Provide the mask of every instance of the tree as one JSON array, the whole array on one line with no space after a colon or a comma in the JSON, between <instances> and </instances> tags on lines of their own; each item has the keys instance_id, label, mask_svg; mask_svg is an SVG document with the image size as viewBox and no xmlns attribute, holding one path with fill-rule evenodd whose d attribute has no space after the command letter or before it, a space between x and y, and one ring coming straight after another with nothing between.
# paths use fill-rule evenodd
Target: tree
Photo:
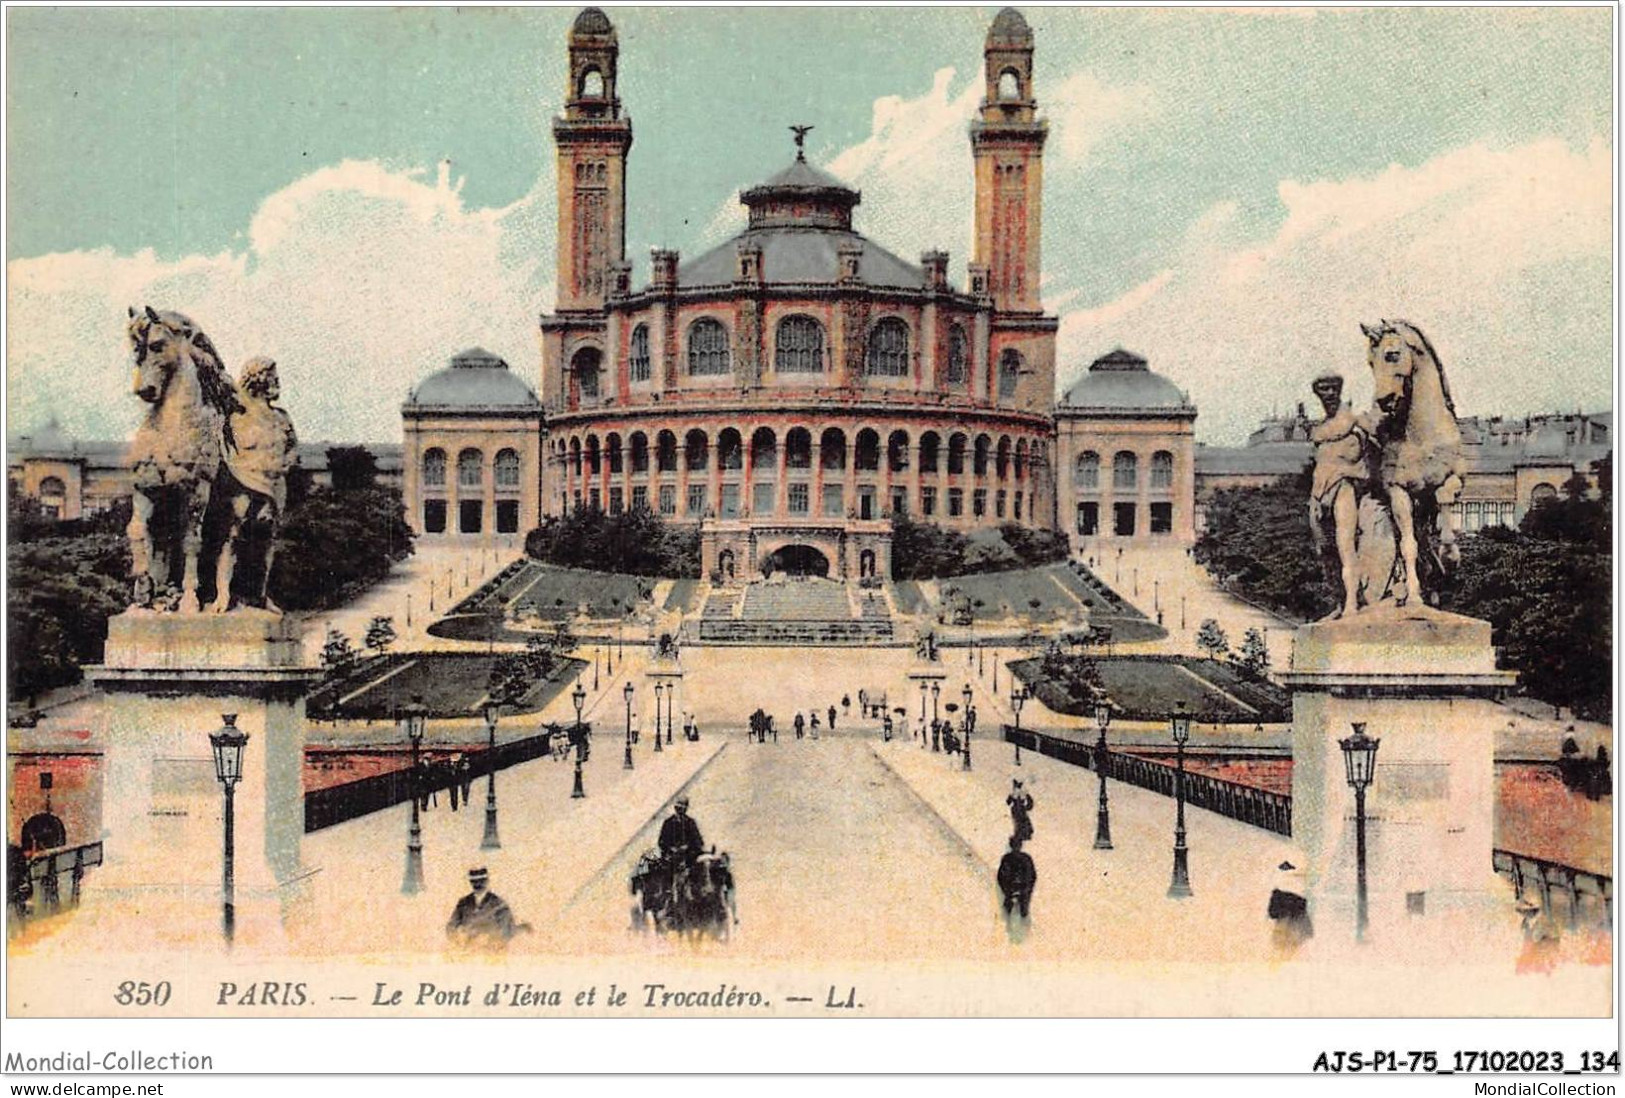
<instances>
[{"instance_id":1,"label":"tree","mask_svg":"<svg viewBox=\"0 0 1625 1098\"><path fill-rule=\"evenodd\" d=\"M341 678L353 670L359 658L349 637L335 629L329 628L319 658L321 667L329 680Z\"/></svg>"},{"instance_id":2,"label":"tree","mask_svg":"<svg viewBox=\"0 0 1625 1098\"><path fill-rule=\"evenodd\" d=\"M535 665L522 653L507 653L498 657L491 665L486 689L489 700L495 705L511 709L517 707L532 688L537 680Z\"/></svg>"},{"instance_id":3,"label":"tree","mask_svg":"<svg viewBox=\"0 0 1625 1098\"><path fill-rule=\"evenodd\" d=\"M1269 670L1269 655L1263 632L1254 626L1246 630L1241 648L1239 662L1242 669L1250 678L1263 679Z\"/></svg>"},{"instance_id":4,"label":"tree","mask_svg":"<svg viewBox=\"0 0 1625 1098\"><path fill-rule=\"evenodd\" d=\"M1065 699L1064 706L1089 712L1095 700L1103 694L1104 689L1096 660L1087 653L1063 655L1058 645L1047 648L1040 661L1040 670L1043 678L1061 692Z\"/></svg>"},{"instance_id":5,"label":"tree","mask_svg":"<svg viewBox=\"0 0 1625 1098\"><path fill-rule=\"evenodd\" d=\"M667 524L645 506L611 514L590 507L548 518L526 537L526 552L531 558L562 566L644 576L695 577L699 576L699 536L697 528L680 528Z\"/></svg>"},{"instance_id":6,"label":"tree","mask_svg":"<svg viewBox=\"0 0 1625 1098\"><path fill-rule=\"evenodd\" d=\"M1217 660L1229 653L1229 642L1224 630L1215 619L1208 618L1200 624L1195 640L1196 646L1210 658Z\"/></svg>"},{"instance_id":7,"label":"tree","mask_svg":"<svg viewBox=\"0 0 1625 1098\"><path fill-rule=\"evenodd\" d=\"M365 647L379 655L386 654L389 648L398 638L390 616L379 615L372 618L367 627L363 643Z\"/></svg>"},{"instance_id":8,"label":"tree","mask_svg":"<svg viewBox=\"0 0 1625 1098\"><path fill-rule=\"evenodd\" d=\"M315 488L301 506L289 508L278 535L278 548L271 580L271 598L286 610L323 609L347 603L387 575L395 562L411 554L414 534L407 524L400 494L395 488L375 488L343 490Z\"/></svg>"},{"instance_id":9,"label":"tree","mask_svg":"<svg viewBox=\"0 0 1625 1098\"><path fill-rule=\"evenodd\" d=\"M333 490L342 492L368 490L376 487L378 472L376 456L364 446L338 446L327 449L326 453L330 482Z\"/></svg>"},{"instance_id":10,"label":"tree","mask_svg":"<svg viewBox=\"0 0 1625 1098\"><path fill-rule=\"evenodd\" d=\"M1217 490L1207 508L1207 528L1194 546L1194 555L1220 583L1284 615L1301 620L1317 620L1332 612L1339 603L1327 569L1316 553L1308 513L1309 483L1306 476L1284 477L1263 488L1230 488Z\"/></svg>"}]
</instances>

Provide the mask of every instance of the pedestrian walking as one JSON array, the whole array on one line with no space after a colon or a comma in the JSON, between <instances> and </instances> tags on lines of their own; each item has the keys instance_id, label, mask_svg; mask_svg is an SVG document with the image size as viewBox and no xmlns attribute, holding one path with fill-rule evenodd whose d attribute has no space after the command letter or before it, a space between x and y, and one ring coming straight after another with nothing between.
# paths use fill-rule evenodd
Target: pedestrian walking
<instances>
[{"instance_id":1,"label":"pedestrian walking","mask_svg":"<svg viewBox=\"0 0 1625 1098\"><path fill-rule=\"evenodd\" d=\"M1012 818L1013 828L1013 839L1022 842L1030 840L1034 833L1030 815L1034 805L1033 797L1024 789L1022 779L1013 779L1012 791L1007 797L1007 804Z\"/></svg>"},{"instance_id":2,"label":"pedestrian walking","mask_svg":"<svg viewBox=\"0 0 1625 1098\"><path fill-rule=\"evenodd\" d=\"M465 804L471 803L472 765L470 760L464 755L459 755L458 776L461 784L462 798ZM494 757L490 762L492 770L496 769Z\"/></svg>"},{"instance_id":3,"label":"pedestrian walking","mask_svg":"<svg viewBox=\"0 0 1625 1098\"><path fill-rule=\"evenodd\" d=\"M1036 868L1032 858L1022 850L1023 841L1018 837L1012 836L1009 841L1009 848L1002 858L997 871L997 883L1001 893L1002 906L1008 923L1018 919L1024 922L1029 918L1031 898L1036 884Z\"/></svg>"},{"instance_id":4,"label":"pedestrian walking","mask_svg":"<svg viewBox=\"0 0 1625 1098\"><path fill-rule=\"evenodd\" d=\"M469 870L471 892L458 900L445 931L455 944L502 950L515 933L531 929L527 924L516 925L508 904L488 889L489 873L484 866Z\"/></svg>"},{"instance_id":5,"label":"pedestrian walking","mask_svg":"<svg viewBox=\"0 0 1625 1098\"><path fill-rule=\"evenodd\" d=\"M772 715L766 715L766 730L771 735L773 743L777 744L777 732Z\"/></svg>"},{"instance_id":6,"label":"pedestrian walking","mask_svg":"<svg viewBox=\"0 0 1625 1098\"><path fill-rule=\"evenodd\" d=\"M883 718L882 726L883 734L883 742L890 742L893 732L893 722L890 714L886 714Z\"/></svg>"},{"instance_id":7,"label":"pedestrian walking","mask_svg":"<svg viewBox=\"0 0 1625 1098\"><path fill-rule=\"evenodd\" d=\"M818 739L818 734L820 725L819 720L819 716L815 710L811 715L809 725L811 738L815 740Z\"/></svg>"},{"instance_id":8,"label":"pedestrian walking","mask_svg":"<svg viewBox=\"0 0 1625 1098\"><path fill-rule=\"evenodd\" d=\"M804 718L801 712L797 711L794 718L794 731L796 740L800 740L803 738L805 725Z\"/></svg>"},{"instance_id":9,"label":"pedestrian walking","mask_svg":"<svg viewBox=\"0 0 1625 1098\"><path fill-rule=\"evenodd\" d=\"M836 724L837 710L835 706L831 705L828 709L827 713L828 719L828 726L831 732L835 731Z\"/></svg>"},{"instance_id":10,"label":"pedestrian walking","mask_svg":"<svg viewBox=\"0 0 1625 1098\"><path fill-rule=\"evenodd\" d=\"M841 701L841 704L843 711L850 710L851 700L849 694L843 694ZM861 691L860 693L860 702L861 700Z\"/></svg>"}]
</instances>

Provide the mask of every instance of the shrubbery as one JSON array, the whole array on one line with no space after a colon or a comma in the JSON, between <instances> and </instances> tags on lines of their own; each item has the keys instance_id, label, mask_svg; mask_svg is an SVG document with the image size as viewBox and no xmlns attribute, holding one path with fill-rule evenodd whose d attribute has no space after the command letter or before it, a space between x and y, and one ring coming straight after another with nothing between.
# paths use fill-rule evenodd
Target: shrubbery
<instances>
[{"instance_id":1,"label":"shrubbery","mask_svg":"<svg viewBox=\"0 0 1625 1098\"><path fill-rule=\"evenodd\" d=\"M893 516L892 578L896 580L915 580L941 578L974 573L1007 571L1031 567L1065 559L1068 549L1066 536L1062 533L1007 523L994 530L980 531L967 535L929 523L917 522L905 515Z\"/></svg>"},{"instance_id":2,"label":"shrubbery","mask_svg":"<svg viewBox=\"0 0 1625 1098\"><path fill-rule=\"evenodd\" d=\"M561 566L624 574L696 579L700 573L700 549L698 528L669 526L647 508L640 507L612 515L595 508L583 508L567 515L549 517L526 537L526 554L537 560Z\"/></svg>"}]
</instances>

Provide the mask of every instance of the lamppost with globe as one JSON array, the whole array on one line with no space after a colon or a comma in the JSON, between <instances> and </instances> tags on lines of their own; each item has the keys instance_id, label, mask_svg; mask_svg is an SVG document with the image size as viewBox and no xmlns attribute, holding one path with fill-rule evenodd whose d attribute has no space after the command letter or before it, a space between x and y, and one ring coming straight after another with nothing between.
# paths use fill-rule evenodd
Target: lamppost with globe
<instances>
[{"instance_id":1,"label":"lamppost with globe","mask_svg":"<svg viewBox=\"0 0 1625 1098\"><path fill-rule=\"evenodd\" d=\"M1381 739L1366 736L1364 722L1353 722L1354 735L1339 741L1345 760L1347 781L1354 792L1356 804L1356 939L1363 941L1368 922L1366 858L1366 825L1365 794L1374 777L1375 756Z\"/></svg>"},{"instance_id":2,"label":"lamppost with globe","mask_svg":"<svg viewBox=\"0 0 1625 1098\"><path fill-rule=\"evenodd\" d=\"M576 711L574 779L571 799L580 799L585 797L582 776L582 768L585 739L582 723L582 714L586 693L582 686L578 683L571 696Z\"/></svg>"},{"instance_id":3,"label":"lamppost with globe","mask_svg":"<svg viewBox=\"0 0 1625 1098\"><path fill-rule=\"evenodd\" d=\"M222 714L223 726L209 735L217 780L222 785L224 797L222 893L222 932L228 946L233 942L235 929L234 846L234 788L243 776L243 755L249 736L235 726L237 714Z\"/></svg>"},{"instance_id":4,"label":"lamppost with globe","mask_svg":"<svg viewBox=\"0 0 1625 1098\"><path fill-rule=\"evenodd\" d=\"M427 711L420 694L414 694L410 703L400 708L400 718L411 747L410 770L408 789L411 805L405 871L402 888L403 894L413 895L423 890L423 869L422 836L419 814L422 775L419 763L419 754L425 730Z\"/></svg>"},{"instance_id":5,"label":"lamppost with globe","mask_svg":"<svg viewBox=\"0 0 1625 1098\"><path fill-rule=\"evenodd\" d=\"M623 769L630 770L634 769L634 761L632 751L632 739L631 722L634 685L629 681L623 686L623 694L626 706L626 722L625 751Z\"/></svg>"},{"instance_id":6,"label":"lamppost with globe","mask_svg":"<svg viewBox=\"0 0 1625 1098\"><path fill-rule=\"evenodd\" d=\"M665 685L657 681L654 687L655 703L654 751L658 754L662 752L661 734L662 730L662 716L661 707L662 697L665 690Z\"/></svg>"},{"instance_id":7,"label":"lamppost with globe","mask_svg":"<svg viewBox=\"0 0 1625 1098\"><path fill-rule=\"evenodd\" d=\"M933 681L930 689L932 704L931 714L932 728L932 752L940 752L939 702L940 684Z\"/></svg>"},{"instance_id":8,"label":"lamppost with globe","mask_svg":"<svg viewBox=\"0 0 1625 1098\"><path fill-rule=\"evenodd\" d=\"M488 783L483 837L480 846L482 850L500 849L501 845L498 830L498 813L495 789L496 757L496 730L500 707L495 701L487 700L483 712L488 732Z\"/></svg>"},{"instance_id":9,"label":"lamppost with globe","mask_svg":"<svg viewBox=\"0 0 1625 1098\"><path fill-rule=\"evenodd\" d=\"M1113 850L1110 827L1107 785L1107 774L1110 756L1106 737L1112 714L1110 705L1103 699L1096 703L1095 714L1099 731L1099 735L1095 749L1095 768L1098 776L1099 792L1097 819L1097 831L1093 846L1098 850Z\"/></svg>"},{"instance_id":10,"label":"lamppost with globe","mask_svg":"<svg viewBox=\"0 0 1625 1098\"><path fill-rule=\"evenodd\" d=\"M962 690L962 698L964 706L963 727L964 727L962 753L963 758L962 767L963 771L970 771L972 767L971 746L970 742L973 729L974 714L972 707L972 700L973 694L971 686L966 682Z\"/></svg>"},{"instance_id":11,"label":"lamppost with globe","mask_svg":"<svg viewBox=\"0 0 1625 1098\"><path fill-rule=\"evenodd\" d=\"M1020 721L1020 714L1025 702L1030 696L1028 692L1024 686L1018 686L1011 691L1010 701L1015 720L1014 761L1017 766L1021 766Z\"/></svg>"},{"instance_id":12,"label":"lamppost with globe","mask_svg":"<svg viewBox=\"0 0 1625 1098\"><path fill-rule=\"evenodd\" d=\"M1178 768L1176 780L1176 800L1177 808L1172 878L1167 894L1171 898L1184 898L1192 895L1188 871L1188 855L1184 817L1185 772L1184 761L1184 749L1189 737L1190 717L1186 711L1185 702L1176 702L1176 711L1171 718L1171 730L1178 749Z\"/></svg>"}]
</instances>

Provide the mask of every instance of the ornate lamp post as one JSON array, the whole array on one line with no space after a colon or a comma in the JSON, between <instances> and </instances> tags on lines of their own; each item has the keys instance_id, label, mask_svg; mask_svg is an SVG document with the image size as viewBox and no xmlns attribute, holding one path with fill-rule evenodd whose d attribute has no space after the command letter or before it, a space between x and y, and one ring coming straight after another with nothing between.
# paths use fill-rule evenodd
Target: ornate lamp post
<instances>
[{"instance_id":1,"label":"ornate lamp post","mask_svg":"<svg viewBox=\"0 0 1625 1098\"><path fill-rule=\"evenodd\" d=\"M1107 785L1107 771L1109 767L1109 751L1106 737L1111 718L1111 708L1105 700L1096 703L1095 712L1099 733L1095 751L1095 767L1098 776L1099 794L1097 817L1097 831L1094 843L1094 850L1113 850L1110 827Z\"/></svg>"},{"instance_id":2,"label":"ornate lamp post","mask_svg":"<svg viewBox=\"0 0 1625 1098\"><path fill-rule=\"evenodd\" d=\"M928 685L926 681L922 680L920 684L921 690L921 703L920 718L923 723L926 717L926 700L928 692Z\"/></svg>"},{"instance_id":3,"label":"ornate lamp post","mask_svg":"<svg viewBox=\"0 0 1625 1098\"><path fill-rule=\"evenodd\" d=\"M1188 856L1184 818L1184 747L1189 738L1190 718L1186 711L1184 702L1178 702L1175 713L1171 718L1171 731L1178 748L1178 768L1176 790L1177 809L1172 878L1167 894L1171 898L1184 898L1192 895L1188 872Z\"/></svg>"},{"instance_id":4,"label":"ornate lamp post","mask_svg":"<svg viewBox=\"0 0 1625 1098\"><path fill-rule=\"evenodd\" d=\"M999 659L997 653L994 654L993 665L992 689L996 696L999 690L998 679Z\"/></svg>"},{"instance_id":5,"label":"ornate lamp post","mask_svg":"<svg viewBox=\"0 0 1625 1098\"><path fill-rule=\"evenodd\" d=\"M585 741L581 718L585 697L585 689L578 683L571 696L576 711L574 781L571 797L577 800L585 797L582 779L582 766Z\"/></svg>"},{"instance_id":6,"label":"ornate lamp post","mask_svg":"<svg viewBox=\"0 0 1625 1098\"><path fill-rule=\"evenodd\" d=\"M602 650L601 646L595 646L594 653L594 670L593 691L599 690L599 679Z\"/></svg>"},{"instance_id":7,"label":"ornate lamp post","mask_svg":"<svg viewBox=\"0 0 1625 1098\"><path fill-rule=\"evenodd\" d=\"M674 718L673 711L677 689L676 683L674 682L668 685L666 702L667 706L666 719L666 740L667 746L671 746L673 742L673 732Z\"/></svg>"},{"instance_id":8,"label":"ornate lamp post","mask_svg":"<svg viewBox=\"0 0 1625 1098\"><path fill-rule=\"evenodd\" d=\"M1015 730L1019 735L1020 729L1020 716L1024 703L1030 696L1025 687L1019 686L1011 691L1010 701L1015 720ZM1019 736L1015 741L1015 765L1021 765L1021 750Z\"/></svg>"},{"instance_id":9,"label":"ornate lamp post","mask_svg":"<svg viewBox=\"0 0 1625 1098\"><path fill-rule=\"evenodd\" d=\"M932 701L932 752L940 752L939 708L938 704L940 692L940 683L932 682L930 690Z\"/></svg>"},{"instance_id":10,"label":"ornate lamp post","mask_svg":"<svg viewBox=\"0 0 1625 1098\"><path fill-rule=\"evenodd\" d=\"M985 645L978 644L976 650L978 677L985 675L984 659L985 655Z\"/></svg>"},{"instance_id":11,"label":"ornate lamp post","mask_svg":"<svg viewBox=\"0 0 1625 1098\"><path fill-rule=\"evenodd\" d=\"M630 770L634 769L634 763L632 751L631 715L634 690L633 684L629 681L623 686L623 694L626 706L626 721L625 752L623 764L623 769Z\"/></svg>"},{"instance_id":12,"label":"ornate lamp post","mask_svg":"<svg viewBox=\"0 0 1625 1098\"><path fill-rule=\"evenodd\" d=\"M421 829L419 816L420 782L419 753L426 723L426 707L422 704L422 695L413 695L411 702L400 709L400 718L411 746L411 768L408 786L411 806L406 857L406 865L402 888L403 894L414 895L423 889L423 867Z\"/></svg>"},{"instance_id":13,"label":"ornate lamp post","mask_svg":"<svg viewBox=\"0 0 1625 1098\"><path fill-rule=\"evenodd\" d=\"M654 751L658 753L662 752L662 741L661 737L662 725L661 702L665 688L663 684L657 681L654 687L656 704L655 708Z\"/></svg>"},{"instance_id":14,"label":"ornate lamp post","mask_svg":"<svg viewBox=\"0 0 1625 1098\"><path fill-rule=\"evenodd\" d=\"M497 801L494 782L496 770L496 730L500 706L488 699L483 711L488 733L488 758L489 766L484 830L480 850L501 849L498 829Z\"/></svg>"},{"instance_id":15,"label":"ornate lamp post","mask_svg":"<svg viewBox=\"0 0 1625 1098\"><path fill-rule=\"evenodd\" d=\"M1353 722L1354 735L1339 741L1344 756L1348 783L1354 792L1356 804L1356 848L1357 870L1356 897L1356 928L1357 940L1363 940L1368 921L1366 859L1366 833L1365 792L1373 780L1375 757L1381 739L1366 736L1364 722Z\"/></svg>"},{"instance_id":16,"label":"ornate lamp post","mask_svg":"<svg viewBox=\"0 0 1625 1098\"><path fill-rule=\"evenodd\" d=\"M962 753L963 758L962 767L963 771L970 771L972 767L971 746L970 742L973 729L974 714L972 708L972 699L973 695L971 686L967 682L962 689L962 697L964 705L964 714L963 723L964 729Z\"/></svg>"},{"instance_id":17,"label":"ornate lamp post","mask_svg":"<svg viewBox=\"0 0 1625 1098\"><path fill-rule=\"evenodd\" d=\"M217 779L223 787L224 798L222 934L229 947L234 938L235 922L234 869L234 788L243 775L243 754L249 736L235 727L236 714L222 714L222 728L209 735Z\"/></svg>"}]
</instances>

